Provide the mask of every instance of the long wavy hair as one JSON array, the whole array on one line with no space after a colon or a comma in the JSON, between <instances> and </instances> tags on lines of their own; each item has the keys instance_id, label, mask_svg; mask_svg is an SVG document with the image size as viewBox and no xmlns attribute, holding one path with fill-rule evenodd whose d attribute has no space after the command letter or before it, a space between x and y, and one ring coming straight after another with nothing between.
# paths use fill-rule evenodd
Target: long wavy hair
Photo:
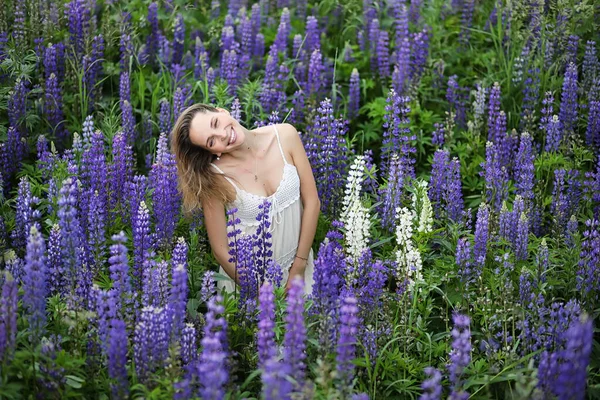
<instances>
[{"instance_id":1,"label":"long wavy hair","mask_svg":"<svg viewBox=\"0 0 600 400\"><path fill-rule=\"evenodd\" d=\"M177 120L171 133L171 148L174 154L177 166L178 180L178 189L182 196L184 213L188 216L200 208L204 202L216 200L224 204L232 202L235 198L235 193L232 187L226 181L210 164L215 160L216 156L205 149L192 143L190 139L190 128L192 120L197 113L220 112L217 108L210 105L198 103L191 106L181 113Z\"/></svg>"}]
</instances>

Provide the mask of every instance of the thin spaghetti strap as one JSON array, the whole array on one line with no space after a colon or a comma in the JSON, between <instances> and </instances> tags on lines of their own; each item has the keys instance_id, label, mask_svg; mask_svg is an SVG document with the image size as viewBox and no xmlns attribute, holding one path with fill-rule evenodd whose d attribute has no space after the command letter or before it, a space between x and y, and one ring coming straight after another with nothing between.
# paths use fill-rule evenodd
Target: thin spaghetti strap
<instances>
[{"instance_id":1,"label":"thin spaghetti strap","mask_svg":"<svg viewBox=\"0 0 600 400\"><path fill-rule=\"evenodd\" d=\"M276 127L276 125L273 125L278 143L279 147L284 163L284 164L288 164L287 160L286 159L282 148L278 131Z\"/></svg>"},{"instance_id":2,"label":"thin spaghetti strap","mask_svg":"<svg viewBox=\"0 0 600 400\"><path fill-rule=\"evenodd\" d=\"M238 190L238 186L235 184L233 180L226 176L225 177L225 174L216 164L212 163L210 164L222 175L224 175L223 177L230 183L233 185L236 190Z\"/></svg>"}]
</instances>

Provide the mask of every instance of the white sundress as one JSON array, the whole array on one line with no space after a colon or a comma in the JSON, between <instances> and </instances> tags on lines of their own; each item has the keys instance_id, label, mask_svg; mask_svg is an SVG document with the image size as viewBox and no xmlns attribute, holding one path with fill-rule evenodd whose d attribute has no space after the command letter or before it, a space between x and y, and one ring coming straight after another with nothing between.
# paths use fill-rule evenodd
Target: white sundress
<instances>
[{"instance_id":1,"label":"white sundress","mask_svg":"<svg viewBox=\"0 0 600 400\"><path fill-rule=\"evenodd\" d=\"M236 199L226 207L229 210L237 207L236 217L242 221L236 226L244 234L252 235L256 230L259 224L256 218L259 212L258 206L262 204L265 199L269 200L271 204L269 212L273 257L281 268L283 277L281 285L285 285L288 279L290 269L296 256L300 234L303 208L300 196L300 181L296 166L287 162L281 144L277 128L273 125L279 148L283 159L284 165L282 178L275 192L270 196L260 196L246 191L240 188L229 177L224 177L236 188ZM314 266L313 249L309 253L304 275L305 293L309 295L312 291ZM235 282L229 277L221 266L218 271L229 279L218 281L218 287L232 293L235 289ZM211 164L220 174L225 173L213 163Z\"/></svg>"}]
</instances>

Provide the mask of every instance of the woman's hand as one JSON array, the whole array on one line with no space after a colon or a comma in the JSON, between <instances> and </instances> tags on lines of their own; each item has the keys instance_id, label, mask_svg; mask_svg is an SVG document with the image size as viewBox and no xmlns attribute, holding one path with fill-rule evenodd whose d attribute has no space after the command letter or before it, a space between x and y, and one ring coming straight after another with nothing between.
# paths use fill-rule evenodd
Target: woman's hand
<instances>
[{"instance_id":1,"label":"woman's hand","mask_svg":"<svg viewBox=\"0 0 600 400\"><path fill-rule=\"evenodd\" d=\"M290 288L294 278L298 276L304 281L304 274L306 266L306 261L297 257L296 257L290 269L288 279L286 283L285 290L286 295Z\"/></svg>"}]
</instances>

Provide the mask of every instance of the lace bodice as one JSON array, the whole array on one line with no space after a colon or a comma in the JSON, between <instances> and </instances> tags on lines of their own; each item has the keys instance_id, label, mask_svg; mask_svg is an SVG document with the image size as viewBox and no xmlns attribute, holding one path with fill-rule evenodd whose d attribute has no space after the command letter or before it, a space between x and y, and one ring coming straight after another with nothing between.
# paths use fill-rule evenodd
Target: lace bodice
<instances>
[{"instance_id":1,"label":"lace bodice","mask_svg":"<svg viewBox=\"0 0 600 400\"><path fill-rule=\"evenodd\" d=\"M300 182L296 167L287 162L281 144L277 128L273 124L279 148L284 162L282 178L275 192L270 196L262 196L251 193L237 186L233 180L228 177L224 177L236 188L236 197L235 201L228 205L227 209L237 208L236 216L240 219L242 225L249 226L256 226L260 223L256 219L259 212L259 207L266 198L271 203L269 215L273 217L274 223L278 223L281 218L281 213L288 207L300 198ZM214 168L222 174L224 174L222 170L214 164L212 164Z\"/></svg>"}]
</instances>

